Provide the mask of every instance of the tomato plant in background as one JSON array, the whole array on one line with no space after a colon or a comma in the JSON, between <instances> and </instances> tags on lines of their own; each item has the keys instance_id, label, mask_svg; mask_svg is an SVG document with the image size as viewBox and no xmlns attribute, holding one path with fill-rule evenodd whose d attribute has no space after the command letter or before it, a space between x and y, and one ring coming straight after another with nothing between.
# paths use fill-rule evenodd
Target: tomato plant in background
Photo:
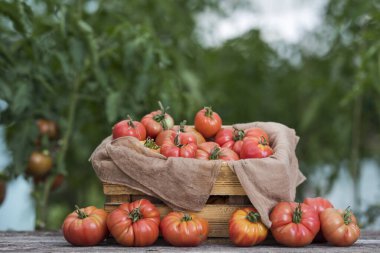
<instances>
[{"instance_id":1,"label":"tomato plant in background","mask_svg":"<svg viewBox=\"0 0 380 253\"><path fill-rule=\"evenodd\" d=\"M170 108L168 107L164 108L164 107L160 101L158 101L160 109L156 111L154 111L144 116L141 120L141 122L144 126L146 128L147 136L154 138L161 132L165 130L171 129L174 125L174 121L172 117L167 113L165 112Z\"/></svg>"},{"instance_id":2,"label":"tomato plant in background","mask_svg":"<svg viewBox=\"0 0 380 253\"><path fill-rule=\"evenodd\" d=\"M245 208L237 209L232 215L229 221L229 236L234 245L238 246L245 247L256 245L260 243L266 239L268 232L268 230L265 225L261 222L260 215L254 207L247 207Z\"/></svg>"},{"instance_id":3,"label":"tomato plant in background","mask_svg":"<svg viewBox=\"0 0 380 253\"><path fill-rule=\"evenodd\" d=\"M208 227L208 223L205 219L198 217L194 215L181 212L171 212L162 219L160 226L161 232L164 239L169 243L174 246L190 247L199 245L206 240L209 232Z\"/></svg>"},{"instance_id":4,"label":"tomato plant in background","mask_svg":"<svg viewBox=\"0 0 380 253\"><path fill-rule=\"evenodd\" d=\"M163 155L167 157L175 157L194 158L196 155L197 148L196 139L193 134L179 132L175 133L173 131L172 135L165 139L161 147L160 152Z\"/></svg>"},{"instance_id":5,"label":"tomato plant in background","mask_svg":"<svg viewBox=\"0 0 380 253\"><path fill-rule=\"evenodd\" d=\"M80 208L76 205L76 210L67 216L63 223L62 227L62 231L65 239L73 245L78 246L90 246L97 245L105 239L108 234L107 223L106 225L107 217L107 213L103 209L99 209L93 206L91 206L84 208Z\"/></svg>"},{"instance_id":6,"label":"tomato plant in background","mask_svg":"<svg viewBox=\"0 0 380 253\"><path fill-rule=\"evenodd\" d=\"M135 137L141 141L145 140L146 138L146 130L144 126L144 125L137 121L133 121L129 114L127 120L123 120L117 123L113 126L112 131L113 139L114 139L125 136L131 136Z\"/></svg>"},{"instance_id":7,"label":"tomato plant in background","mask_svg":"<svg viewBox=\"0 0 380 253\"><path fill-rule=\"evenodd\" d=\"M272 223L271 230L272 234L277 242L284 245L294 247L298 247L305 246L311 243L318 232L320 228L320 223L319 219L318 214L313 208L306 204L301 203L289 202L279 202L273 209L270 214L270 219Z\"/></svg>"},{"instance_id":8,"label":"tomato plant in background","mask_svg":"<svg viewBox=\"0 0 380 253\"><path fill-rule=\"evenodd\" d=\"M232 160L239 160L239 156L232 150L228 148L220 148L220 147L217 143L213 142L206 142L201 144L200 144L196 153L196 157L197 159L208 160L223 160L227 161Z\"/></svg>"},{"instance_id":9,"label":"tomato plant in background","mask_svg":"<svg viewBox=\"0 0 380 253\"><path fill-rule=\"evenodd\" d=\"M219 115L219 114L215 112L210 108L212 107L205 107L196 113L194 120L194 123L195 129L201 133L205 138L209 138L214 136L220 129L222 125L222 120Z\"/></svg>"},{"instance_id":10,"label":"tomato plant in background","mask_svg":"<svg viewBox=\"0 0 380 253\"><path fill-rule=\"evenodd\" d=\"M326 209L320 213L321 230L326 240L331 244L337 246L349 246L353 244L357 241L360 236L360 228L358 227L356 218L352 212L349 207L345 210L330 208Z\"/></svg>"},{"instance_id":11,"label":"tomato plant in background","mask_svg":"<svg viewBox=\"0 0 380 253\"><path fill-rule=\"evenodd\" d=\"M160 214L158 210L149 200L143 199L128 203L122 204L108 215L107 224L109 231L118 243L125 246L137 246L139 247L152 245L157 239L159 234Z\"/></svg>"}]
</instances>

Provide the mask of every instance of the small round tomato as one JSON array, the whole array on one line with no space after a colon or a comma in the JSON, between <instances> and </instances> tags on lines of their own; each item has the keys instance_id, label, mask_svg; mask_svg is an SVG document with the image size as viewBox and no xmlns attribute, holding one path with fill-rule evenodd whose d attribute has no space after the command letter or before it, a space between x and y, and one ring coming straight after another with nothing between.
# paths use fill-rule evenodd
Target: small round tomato
<instances>
[{"instance_id":1,"label":"small round tomato","mask_svg":"<svg viewBox=\"0 0 380 253\"><path fill-rule=\"evenodd\" d=\"M27 173L35 177L39 178L43 177L49 173L53 166L53 162L52 158L47 150L45 150L42 152L35 151L30 155L27 169Z\"/></svg>"},{"instance_id":2,"label":"small round tomato","mask_svg":"<svg viewBox=\"0 0 380 253\"><path fill-rule=\"evenodd\" d=\"M174 126L174 121L172 117L168 114L165 112L169 109L168 108L164 108L161 102L158 102L160 107L160 110L154 111L146 115L141 119L141 123L143 124L146 129L147 133L147 137L148 136L152 138L156 138L160 132L170 129Z\"/></svg>"},{"instance_id":3,"label":"small round tomato","mask_svg":"<svg viewBox=\"0 0 380 253\"><path fill-rule=\"evenodd\" d=\"M65 177L63 174L57 174L55 177L53 182L51 186L51 191L54 191L60 187L64 181Z\"/></svg>"},{"instance_id":4,"label":"small round tomato","mask_svg":"<svg viewBox=\"0 0 380 253\"><path fill-rule=\"evenodd\" d=\"M145 128L141 123L137 121L133 121L131 117L128 114L128 120L123 120L115 124L112 130L113 135L113 139L126 136L131 136L135 137L141 141L146 139L146 132Z\"/></svg>"},{"instance_id":5,"label":"small round tomato","mask_svg":"<svg viewBox=\"0 0 380 253\"><path fill-rule=\"evenodd\" d=\"M327 241L331 244L335 246L349 246L353 244L357 241L360 236L360 228L358 227L356 218L352 212L349 207L345 210L330 208L328 208L321 212L320 216L321 228L323 234Z\"/></svg>"},{"instance_id":6,"label":"small round tomato","mask_svg":"<svg viewBox=\"0 0 380 253\"><path fill-rule=\"evenodd\" d=\"M59 129L57 123L53 121L45 119L39 119L37 120L37 124L40 134L42 135L46 135L51 139L57 139L59 136Z\"/></svg>"},{"instance_id":7,"label":"small round tomato","mask_svg":"<svg viewBox=\"0 0 380 253\"><path fill-rule=\"evenodd\" d=\"M260 216L256 209L252 207L244 207L246 208L237 209L232 215L229 221L229 236L234 245L238 246L245 247L256 245L260 243L266 239L268 233L268 229L265 226L261 221Z\"/></svg>"},{"instance_id":8,"label":"small round tomato","mask_svg":"<svg viewBox=\"0 0 380 253\"><path fill-rule=\"evenodd\" d=\"M164 140L162 147L161 145L160 153L165 156L168 157L175 157L194 158L196 154L197 148L197 146L195 137L191 134L178 132L179 133L173 133L171 136Z\"/></svg>"},{"instance_id":9,"label":"small round tomato","mask_svg":"<svg viewBox=\"0 0 380 253\"><path fill-rule=\"evenodd\" d=\"M214 136L220 129L222 125L222 121L219 115L210 108L212 107L204 107L204 109L200 110L196 115L194 121L195 129L201 133L205 138L209 138Z\"/></svg>"},{"instance_id":10,"label":"small round tomato","mask_svg":"<svg viewBox=\"0 0 380 253\"><path fill-rule=\"evenodd\" d=\"M264 158L269 156L273 154L273 150L272 149L266 141L264 137L260 138L262 139L250 138L245 138L241 147L240 156L241 159L256 158Z\"/></svg>"},{"instance_id":11,"label":"small round tomato","mask_svg":"<svg viewBox=\"0 0 380 253\"><path fill-rule=\"evenodd\" d=\"M296 247L305 246L311 243L318 232L320 228L320 223L319 218L317 212L313 208L306 204L301 203L289 202L280 202L275 206L270 215L270 219L272 223L271 230L273 236L278 243L288 246L292 247Z\"/></svg>"},{"instance_id":12,"label":"small round tomato","mask_svg":"<svg viewBox=\"0 0 380 253\"><path fill-rule=\"evenodd\" d=\"M160 153L160 147L155 143L154 139L153 139L149 137L144 141L140 141L145 147L156 153Z\"/></svg>"},{"instance_id":13,"label":"small round tomato","mask_svg":"<svg viewBox=\"0 0 380 253\"><path fill-rule=\"evenodd\" d=\"M67 216L62 226L63 235L66 240L73 245L78 246L91 246L96 245L103 241L106 237L108 235L108 231L106 222L107 218L107 213L103 209L99 209L93 206L86 207L81 209L76 205L76 210Z\"/></svg>"},{"instance_id":14,"label":"small round tomato","mask_svg":"<svg viewBox=\"0 0 380 253\"><path fill-rule=\"evenodd\" d=\"M239 160L239 156L232 150L228 148L220 148L220 147L217 143L213 142L206 142L199 145L196 154L195 158L203 160L223 160L227 161L234 160Z\"/></svg>"},{"instance_id":15,"label":"small round tomato","mask_svg":"<svg viewBox=\"0 0 380 253\"><path fill-rule=\"evenodd\" d=\"M207 220L190 214L186 214L181 212L171 212L162 219L160 226L161 232L164 239L169 243L174 246L184 247L188 247L197 246L207 239L208 233L208 224Z\"/></svg>"},{"instance_id":16,"label":"small round tomato","mask_svg":"<svg viewBox=\"0 0 380 253\"><path fill-rule=\"evenodd\" d=\"M125 246L135 246L140 247L152 245L157 239L159 235L160 214L159 211L149 200L143 199L128 203L122 204L108 215L107 224L109 231L118 243Z\"/></svg>"}]
</instances>

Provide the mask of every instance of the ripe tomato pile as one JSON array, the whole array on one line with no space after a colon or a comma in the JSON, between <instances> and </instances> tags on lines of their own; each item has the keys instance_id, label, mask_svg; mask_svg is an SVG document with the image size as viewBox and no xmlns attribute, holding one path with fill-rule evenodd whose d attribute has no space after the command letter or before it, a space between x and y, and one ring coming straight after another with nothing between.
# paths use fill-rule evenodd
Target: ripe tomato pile
<instances>
[{"instance_id":1,"label":"ripe tomato pile","mask_svg":"<svg viewBox=\"0 0 380 253\"><path fill-rule=\"evenodd\" d=\"M167 113L168 108L164 108L162 104L159 102L160 109L145 115L140 121L134 121L128 114L128 119L119 122L115 124L112 130L113 139L125 136L132 136L141 141L144 146L167 157L172 157L193 158L205 160L235 160L253 158L264 158L273 154L273 150L270 146L268 134L263 130L259 128L252 128L244 130L235 129L231 127L222 127L222 120L218 113L214 112L210 107L205 107L197 112L194 119L194 127L190 126L186 126L186 121L182 121L179 126L175 126L173 118Z\"/></svg>"},{"instance_id":2,"label":"ripe tomato pile","mask_svg":"<svg viewBox=\"0 0 380 253\"><path fill-rule=\"evenodd\" d=\"M110 233L120 245L132 247L141 247L153 245L158 238L160 231L163 238L171 245L181 247L197 246L206 240L209 232L208 221L193 214L178 212L171 212L162 218L157 207L148 200L142 199L129 203L123 203L108 215L103 209L98 209L92 206L81 209L76 206L76 210L67 216L62 226L64 237L70 243L77 246L89 246L101 243ZM262 243L270 232L279 244L291 247L299 247L306 246L313 242L327 242L334 246L349 246L355 243L361 234L355 217L349 208L343 210L335 209L327 199L319 198L306 198L303 203L289 202L280 202L271 210L270 217L272 225L269 230L261 221L258 211L253 207L245 207L237 209L231 216L229 222L229 236L232 243L237 246L244 247L253 246Z\"/></svg>"}]
</instances>

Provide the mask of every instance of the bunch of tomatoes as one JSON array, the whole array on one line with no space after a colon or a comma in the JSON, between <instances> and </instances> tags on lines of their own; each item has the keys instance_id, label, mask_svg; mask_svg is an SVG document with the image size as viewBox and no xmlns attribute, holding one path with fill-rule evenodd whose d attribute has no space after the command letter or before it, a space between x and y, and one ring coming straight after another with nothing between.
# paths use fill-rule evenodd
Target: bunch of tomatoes
<instances>
[{"instance_id":1,"label":"bunch of tomatoes","mask_svg":"<svg viewBox=\"0 0 380 253\"><path fill-rule=\"evenodd\" d=\"M144 146L155 152L159 153L167 157L172 157L193 158L205 160L235 160L251 158L264 158L273 154L273 151L269 144L269 137L267 133L260 128L252 128L244 130L240 130L232 128L222 128L222 120L218 113L214 112L210 107L205 107L196 113L194 120L194 127L190 126L186 126L186 121L181 122L180 126L175 126L173 118L167 113L167 110L159 101L160 109L152 112L146 115L140 121L135 121L130 117L115 124L112 131L113 139L126 136L132 136L140 140Z\"/></svg>"},{"instance_id":2,"label":"bunch of tomatoes","mask_svg":"<svg viewBox=\"0 0 380 253\"><path fill-rule=\"evenodd\" d=\"M209 231L207 220L192 214L180 212L171 212L161 219L159 210L149 200L142 199L129 203L124 203L109 214L103 210L92 206L82 209L77 206L75 211L68 215L63 224L62 228L65 239L72 244L78 246L89 246L98 244L103 241L110 233L118 243L124 246L144 247L154 244L161 232L162 237L170 244L174 246L198 246L207 239ZM273 209L270 215L272 224L270 231L277 242L283 245L291 247L299 247L309 245L312 241L321 242L327 242L335 246L350 246L360 237L360 231L355 217L349 208L345 210L335 209L327 199L319 198L306 198L303 203L287 202L280 202ZM229 236L232 243L237 246L246 247L257 245L265 240L269 232L265 225L261 222L260 215L254 207L246 207L235 210L229 221Z\"/></svg>"}]
</instances>

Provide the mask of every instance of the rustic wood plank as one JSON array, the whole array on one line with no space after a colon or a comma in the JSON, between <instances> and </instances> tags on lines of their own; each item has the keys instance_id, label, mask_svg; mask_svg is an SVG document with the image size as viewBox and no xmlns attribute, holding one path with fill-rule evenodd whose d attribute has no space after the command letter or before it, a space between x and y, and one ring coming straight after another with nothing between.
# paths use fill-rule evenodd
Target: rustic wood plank
<instances>
[{"instance_id":1,"label":"rustic wood plank","mask_svg":"<svg viewBox=\"0 0 380 253\"><path fill-rule=\"evenodd\" d=\"M91 252L153 252L270 252L333 252L379 252L380 246L380 231L363 231L360 238L352 247L333 247L326 244L312 244L306 247L296 248L283 247L277 244L272 240L267 240L262 244L257 246L244 248L234 247L228 239L210 238L199 247L189 247L183 248L173 247L169 245L161 238L152 246L140 248L132 247L123 247L119 245L112 239L108 239L99 245L91 247L76 247L72 246L64 240L61 232L0 232L0 252Z\"/></svg>"},{"instance_id":2,"label":"rustic wood plank","mask_svg":"<svg viewBox=\"0 0 380 253\"><path fill-rule=\"evenodd\" d=\"M230 169L226 163L222 164L220 172L212 190L210 195L246 195L246 194L239 181L235 173ZM105 195L121 195L125 194L138 195L144 194L127 186L122 185L103 183L103 191Z\"/></svg>"}]
</instances>

